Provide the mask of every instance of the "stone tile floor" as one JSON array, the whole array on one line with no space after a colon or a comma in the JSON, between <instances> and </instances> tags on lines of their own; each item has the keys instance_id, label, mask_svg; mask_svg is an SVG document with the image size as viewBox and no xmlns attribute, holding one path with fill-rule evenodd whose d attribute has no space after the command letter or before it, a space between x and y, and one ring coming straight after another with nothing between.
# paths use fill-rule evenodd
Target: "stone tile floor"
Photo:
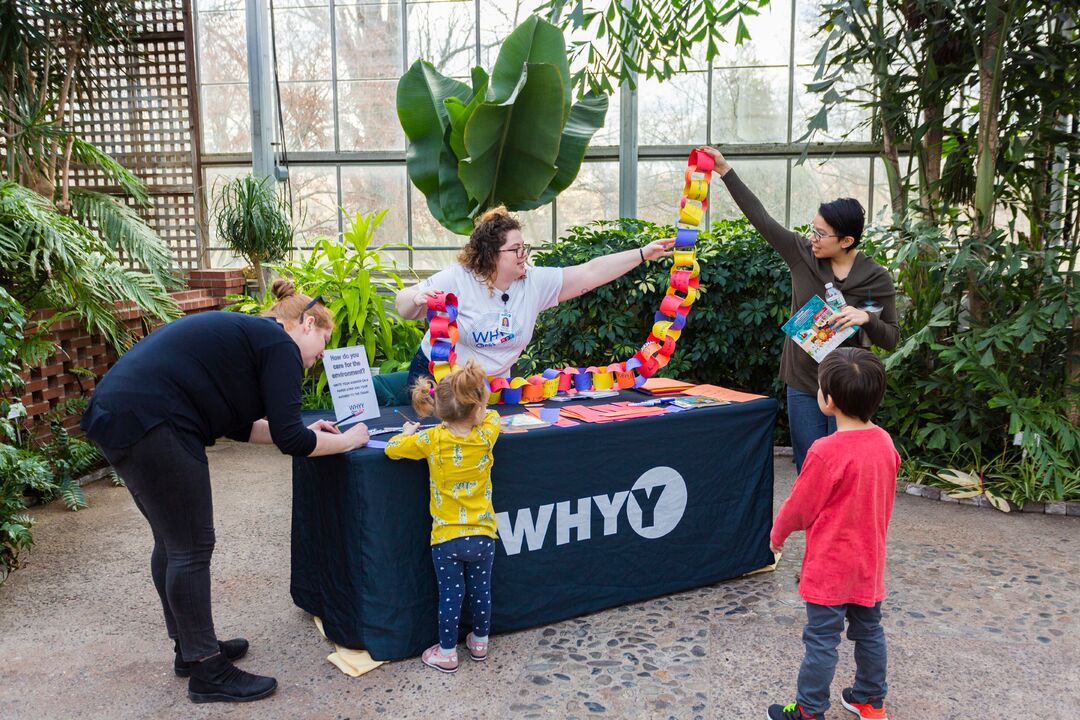
<instances>
[{"instance_id":1,"label":"stone tile floor","mask_svg":"<svg viewBox=\"0 0 1080 720\"><path fill-rule=\"evenodd\" d=\"M91 507L73 514L56 505L35 509L37 545L25 566L0 587L0 718L428 718L656 718L763 719L769 702L790 702L801 653L802 604L795 590L804 536L793 536L779 570L595 614L551 626L494 638L487 664L466 663L455 676L444 676L413 661L388 664L359 679L348 678L324 660L332 648L319 638L309 617L291 604L288 592L290 461L270 449L223 443L211 450L219 544L214 563L215 621L223 636L245 635L253 646L243 668L276 675L281 687L271 699L246 705L190 705L184 681L175 677L148 571L150 532L125 491L101 481L87 488ZM1000 513L899 495L891 531L885 623L890 645L890 717L896 720L1075 718L1080 702L1080 519ZM790 457L776 457L776 507L795 479ZM844 641L833 697L853 674L850 644ZM852 717L837 705L829 718Z\"/></svg>"}]
</instances>

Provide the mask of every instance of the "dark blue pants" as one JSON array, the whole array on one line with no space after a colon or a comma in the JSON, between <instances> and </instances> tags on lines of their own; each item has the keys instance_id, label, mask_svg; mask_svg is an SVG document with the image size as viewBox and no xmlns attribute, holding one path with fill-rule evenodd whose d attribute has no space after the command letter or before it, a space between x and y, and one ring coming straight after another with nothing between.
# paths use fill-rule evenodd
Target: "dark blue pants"
<instances>
[{"instance_id":1,"label":"dark blue pants","mask_svg":"<svg viewBox=\"0 0 1080 720\"><path fill-rule=\"evenodd\" d=\"M867 702L884 698L887 691L886 675L887 659L886 639L881 624L881 603L868 607L852 604L829 606L806 603L807 621L803 635L805 654L800 668L796 701L810 714L823 714L829 707L830 688L838 660L837 648L846 618L848 625L847 638L855 643L854 655L856 666L853 694L856 702Z\"/></svg>"},{"instance_id":2,"label":"dark blue pants","mask_svg":"<svg viewBox=\"0 0 1080 720\"><path fill-rule=\"evenodd\" d=\"M434 380L433 376L428 372L429 358L424 354L423 350L418 348L411 362L406 386L410 392L419 378L424 377Z\"/></svg>"},{"instance_id":3,"label":"dark blue pants","mask_svg":"<svg viewBox=\"0 0 1080 720\"><path fill-rule=\"evenodd\" d=\"M797 471L800 472L808 450L816 440L836 432L835 418L824 415L818 407L816 393L812 395L788 386L787 393L789 423L793 452Z\"/></svg>"},{"instance_id":4,"label":"dark blue pants","mask_svg":"<svg viewBox=\"0 0 1080 720\"><path fill-rule=\"evenodd\" d=\"M491 621L491 597L490 586L494 552L494 540L486 536L469 536L448 541L432 546L432 555L438 582L439 602L439 638L441 648L448 653L457 646L462 603L466 590L469 596L473 624L472 631L475 636L485 637L489 634Z\"/></svg>"}]
</instances>

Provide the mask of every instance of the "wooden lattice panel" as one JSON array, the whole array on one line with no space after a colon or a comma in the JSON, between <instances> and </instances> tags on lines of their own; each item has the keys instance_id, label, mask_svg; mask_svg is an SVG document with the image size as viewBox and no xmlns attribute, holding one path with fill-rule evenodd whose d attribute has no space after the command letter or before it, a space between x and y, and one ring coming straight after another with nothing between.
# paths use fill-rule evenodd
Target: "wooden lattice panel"
<instances>
[{"instance_id":1,"label":"wooden lattice panel","mask_svg":"<svg viewBox=\"0 0 1080 720\"><path fill-rule=\"evenodd\" d=\"M79 98L73 123L82 137L103 150L144 181L151 199L151 206L136 210L171 247L178 268L189 269L201 267L203 242L201 199L196 192L199 164L197 95L195 91L193 25L189 0L148 0L137 5L135 41L130 48L98 52L94 58L98 88L90 98ZM73 185L119 194L119 188L100 173L82 168L73 171Z\"/></svg>"}]
</instances>

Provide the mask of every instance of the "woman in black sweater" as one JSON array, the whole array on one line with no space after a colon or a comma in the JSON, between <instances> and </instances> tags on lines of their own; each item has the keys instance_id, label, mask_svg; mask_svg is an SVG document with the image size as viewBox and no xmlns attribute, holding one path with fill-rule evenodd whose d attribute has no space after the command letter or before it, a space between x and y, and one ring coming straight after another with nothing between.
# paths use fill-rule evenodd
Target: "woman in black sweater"
<instances>
[{"instance_id":1,"label":"woman in black sweater","mask_svg":"<svg viewBox=\"0 0 1080 720\"><path fill-rule=\"evenodd\" d=\"M791 313L796 312L816 294L826 300L825 284L830 283L844 295L845 304L833 329L839 331L855 325L860 327L843 345L861 347L877 346L890 351L896 347L899 335L893 280L886 269L857 249L864 227L864 211L857 199L843 198L821 204L806 236L789 230L768 215L758 198L745 186L721 153L712 147L700 148L714 158L715 168L738 207L772 247L778 252L790 269L792 285ZM787 337L782 352L779 377L787 384L788 413L795 464L800 471L807 452L814 441L835 431L835 419L823 415L818 404L817 362Z\"/></svg>"},{"instance_id":2,"label":"woman in black sweater","mask_svg":"<svg viewBox=\"0 0 1080 720\"><path fill-rule=\"evenodd\" d=\"M213 627L210 597L210 561L215 541L210 480L205 449L222 436L245 442L276 445L284 454L314 456L346 452L367 444L368 429L360 422L344 433L323 419L305 428L301 420L301 389L304 370L320 359L333 330L333 317L321 303L296 293L292 283L279 279L272 288L277 301L262 317L213 311L183 318L156 329L123 355L98 384L81 424L87 436L96 442L127 485L137 506L151 526L154 542L150 570L163 607L166 627L175 644L175 674L189 679L189 697L196 702L256 700L274 693L276 679L245 673L231 663L247 652L247 640L218 641Z\"/></svg>"}]
</instances>

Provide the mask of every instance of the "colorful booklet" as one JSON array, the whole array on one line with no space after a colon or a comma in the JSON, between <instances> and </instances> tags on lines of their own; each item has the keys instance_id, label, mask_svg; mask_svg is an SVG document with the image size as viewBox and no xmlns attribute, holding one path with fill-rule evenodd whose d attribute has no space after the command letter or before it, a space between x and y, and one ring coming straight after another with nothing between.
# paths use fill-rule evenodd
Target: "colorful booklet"
<instances>
[{"instance_id":1,"label":"colorful booklet","mask_svg":"<svg viewBox=\"0 0 1080 720\"><path fill-rule=\"evenodd\" d=\"M685 396L674 399L673 404L678 407L686 409L717 406L729 404L729 400L719 399L702 395L696 396Z\"/></svg>"},{"instance_id":2,"label":"colorful booklet","mask_svg":"<svg viewBox=\"0 0 1080 720\"><path fill-rule=\"evenodd\" d=\"M829 326L837 313L819 297L815 295L783 325L782 329L800 347L819 363L832 351L841 345L845 340L857 331L852 326L838 333Z\"/></svg>"}]
</instances>

